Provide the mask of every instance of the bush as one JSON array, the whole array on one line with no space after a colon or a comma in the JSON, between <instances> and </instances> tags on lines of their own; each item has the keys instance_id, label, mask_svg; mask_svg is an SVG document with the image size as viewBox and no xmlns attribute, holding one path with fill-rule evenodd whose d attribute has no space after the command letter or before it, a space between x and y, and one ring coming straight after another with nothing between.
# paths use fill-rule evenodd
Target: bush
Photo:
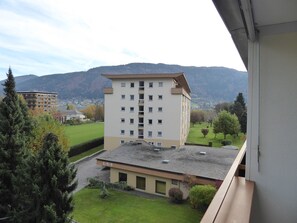
<instances>
[{"instance_id":1,"label":"bush","mask_svg":"<svg viewBox=\"0 0 297 223\"><path fill-rule=\"evenodd\" d=\"M114 189L130 191L134 190L135 189L131 186L127 185L127 183L126 182L108 183L105 182L100 180L98 177L94 177L92 178L88 178L88 183L89 181L88 187L91 188L102 188L104 187L108 189Z\"/></svg>"},{"instance_id":2,"label":"bush","mask_svg":"<svg viewBox=\"0 0 297 223\"><path fill-rule=\"evenodd\" d=\"M203 133L204 138L205 138L209 131L209 129L205 128L207 129L204 128L202 129L201 130L202 135Z\"/></svg>"},{"instance_id":3,"label":"bush","mask_svg":"<svg viewBox=\"0 0 297 223\"><path fill-rule=\"evenodd\" d=\"M99 138L95 139L76 145L71 147L68 153L68 156L71 157L82 153L96 147L101 145L104 144L104 137Z\"/></svg>"},{"instance_id":4,"label":"bush","mask_svg":"<svg viewBox=\"0 0 297 223\"><path fill-rule=\"evenodd\" d=\"M206 210L209 205L211 202L216 192L216 188L210 185L196 185L190 189L189 194L190 202L193 208L197 209L198 208L202 208L200 209Z\"/></svg>"},{"instance_id":5,"label":"bush","mask_svg":"<svg viewBox=\"0 0 297 223\"><path fill-rule=\"evenodd\" d=\"M221 144L224 146L229 145L233 144L232 143L232 141L228 140L222 140Z\"/></svg>"},{"instance_id":6,"label":"bush","mask_svg":"<svg viewBox=\"0 0 297 223\"><path fill-rule=\"evenodd\" d=\"M182 203L183 199L183 192L178 188L171 188L169 191L169 193L170 201L174 203Z\"/></svg>"},{"instance_id":7,"label":"bush","mask_svg":"<svg viewBox=\"0 0 297 223\"><path fill-rule=\"evenodd\" d=\"M100 195L99 193L100 197L100 198L104 199L108 197L110 195L108 191L105 186L104 184L103 186L100 190Z\"/></svg>"}]
</instances>

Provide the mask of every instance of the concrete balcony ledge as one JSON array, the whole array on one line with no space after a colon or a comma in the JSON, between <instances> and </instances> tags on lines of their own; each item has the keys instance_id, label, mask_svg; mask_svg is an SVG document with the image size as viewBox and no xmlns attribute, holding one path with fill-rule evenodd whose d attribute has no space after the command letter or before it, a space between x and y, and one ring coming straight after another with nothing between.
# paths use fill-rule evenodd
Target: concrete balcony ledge
<instances>
[{"instance_id":1,"label":"concrete balcony ledge","mask_svg":"<svg viewBox=\"0 0 297 223\"><path fill-rule=\"evenodd\" d=\"M227 222L240 223L247 223L250 221L250 217L254 187L254 182L246 180L244 177L237 176L241 163L246 151L246 142L243 147L238 154L235 160L222 184L211 203L203 217L201 221L203 223L221 222L223 223Z\"/></svg>"},{"instance_id":2,"label":"concrete balcony ledge","mask_svg":"<svg viewBox=\"0 0 297 223\"><path fill-rule=\"evenodd\" d=\"M103 90L104 94L113 94L113 88L104 88Z\"/></svg>"}]
</instances>

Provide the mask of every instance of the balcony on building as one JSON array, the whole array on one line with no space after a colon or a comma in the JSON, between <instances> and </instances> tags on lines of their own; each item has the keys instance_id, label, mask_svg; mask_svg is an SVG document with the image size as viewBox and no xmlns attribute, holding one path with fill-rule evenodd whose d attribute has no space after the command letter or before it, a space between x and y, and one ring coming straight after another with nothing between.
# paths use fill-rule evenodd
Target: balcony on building
<instances>
[{"instance_id":1,"label":"balcony on building","mask_svg":"<svg viewBox=\"0 0 297 223\"><path fill-rule=\"evenodd\" d=\"M103 94L113 94L113 88L109 87L110 88L104 88L103 92L105 93Z\"/></svg>"}]
</instances>

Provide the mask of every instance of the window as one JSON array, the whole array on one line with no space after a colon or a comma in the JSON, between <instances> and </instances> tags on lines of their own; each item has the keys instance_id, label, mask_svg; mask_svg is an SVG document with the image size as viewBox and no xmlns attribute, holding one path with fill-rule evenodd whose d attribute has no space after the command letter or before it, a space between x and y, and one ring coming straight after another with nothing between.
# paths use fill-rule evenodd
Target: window
<instances>
[{"instance_id":1,"label":"window","mask_svg":"<svg viewBox=\"0 0 297 223\"><path fill-rule=\"evenodd\" d=\"M134 131L132 130L130 130L130 136L133 136L134 135Z\"/></svg>"},{"instance_id":2,"label":"window","mask_svg":"<svg viewBox=\"0 0 297 223\"><path fill-rule=\"evenodd\" d=\"M134 88L134 82L131 82L130 85L131 88Z\"/></svg>"},{"instance_id":3,"label":"window","mask_svg":"<svg viewBox=\"0 0 297 223\"><path fill-rule=\"evenodd\" d=\"M126 85L126 84L122 82L121 85L121 87L125 87Z\"/></svg>"},{"instance_id":4,"label":"window","mask_svg":"<svg viewBox=\"0 0 297 223\"><path fill-rule=\"evenodd\" d=\"M162 124L162 120L160 118L158 121L158 124Z\"/></svg>"},{"instance_id":5,"label":"window","mask_svg":"<svg viewBox=\"0 0 297 223\"><path fill-rule=\"evenodd\" d=\"M163 87L163 82L160 82L158 83L159 87Z\"/></svg>"},{"instance_id":6,"label":"window","mask_svg":"<svg viewBox=\"0 0 297 223\"><path fill-rule=\"evenodd\" d=\"M130 107L130 112L134 112L134 107Z\"/></svg>"},{"instance_id":7,"label":"window","mask_svg":"<svg viewBox=\"0 0 297 223\"><path fill-rule=\"evenodd\" d=\"M124 144L125 142L126 141L122 140L121 139L120 144Z\"/></svg>"},{"instance_id":8,"label":"window","mask_svg":"<svg viewBox=\"0 0 297 223\"><path fill-rule=\"evenodd\" d=\"M152 137L152 131L148 131L148 137Z\"/></svg>"},{"instance_id":9,"label":"window","mask_svg":"<svg viewBox=\"0 0 297 223\"><path fill-rule=\"evenodd\" d=\"M125 123L125 118L121 118L121 123Z\"/></svg>"},{"instance_id":10,"label":"window","mask_svg":"<svg viewBox=\"0 0 297 223\"><path fill-rule=\"evenodd\" d=\"M148 119L148 124L151 125L152 123L152 119Z\"/></svg>"},{"instance_id":11,"label":"window","mask_svg":"<svg viewBox=\"0 0 297 223\"><path fill-rule=\"evenodd\" d=\"M151 107L149 107L149 112L152 113L153 112L153 108Z\"/></svg>"},{"instance_id":12,"label":"window","mask_svg":"<svg viewBox=\"0 0 297 223\"><path fill-rule=\"evenodd\" d=\"M152 88L153 86L153 82L149 82L149 88Z\"/></svg>"},{"instance_id":13,"label":"window","mask_svg":"<svg viewBox=\"0 0 297 223\"><path fill-rule=\"evenodd\" d=\"M134 95L130 95L130 100L134 101L132 100L134 100Z\"/></svg>"},{"instance_id":14,"label":"window","mask_svg":"<svg viewBox=\"0 0 297 223\"><path fill-rule=\"evenodd\" d=\"M121 135L124 135L125 134L125 130L121 130Z\"/></svg>"},{"instance_id":15,"label":"window","mask_svg":"<svg viewBox=\"0 0 297 223\"><path fill-rule=\"evenodd\" d=\"M125 111L125 107L121 107L121 111Z\"/></svg>"},{"instance_id":16,"label":"window","mask_svg":"<svg viewBox=\"0 0 297 223\"><path fill-rule=\"evenodd\" d=\"M119 172L119 180L117 181L122 182L127 182L127 175L128 174Z\"/></svg>"},{"instance_id":17,"label":"window","mask_svg":"<svg viewBox=\"0 0 297 223\"><path fill-rule=\"evenodd\" d=\"M125 95L121 95L121 99L125 99Z\"/></svg>"},{"instance_id":18,"label":"window","mask_svg":"<svg viewBox=\"0 0 297 223\"><path fill-rule=\"evenodd\" d=\"M143 190L145 190L146 186L146 179L143 177L136 176L136 188Z\"/></svg>"},{"instance_id":19,"label":"window","mask_svg":"<svg viewBox=\"0 0 297 223\"><path fill-rule=\"evenodd\" d=\"M166 182L156 180L156 184L155 189L156 189L155 191L156 193L166 195Z\"/></svg>"},{"instance_id":20,"label":"window","mask_svg":"<svg viewBox=\"0 0 297 223\"><path fill-rule=\"evenodd\" d=\"M158 107L158 112L162 112L162 107Z\"/></svg>"},{"instance_id":21,"label":"window","mask_svg":"<svg viewBox=\"0 0 297 223\"><path fill-rule=\"evenodd\" d=\"M153 99L153 95L149 95L149 101L152 101Z\"/></svg>"},{"instance_id":22,"label":"window","mask_svg":"<svg viewBox=\"0 0 297 223\"><path fill-rule=\"evenodd\" d=\"M130 124L134 124L134 119L130 119Z\"/></svg>"},{"instance_id":23,"label":"window","mask_svg":"<svg viewBox=\"0 0 297 223\"><path fill-rule=\"evenodd\" d=\"M161 100L163 99L163 96L162 95L158 95L158 99Z\"/></svg>"},{"instance_id":24,"label":"window","mask_svg":"<svg viewBox=\"0 0 297 223\"><path fill-rule=\"evenodd\" d=\"M178 185L178 180L176 180L172 179L171 182L172 185Z\"/></svg>"},{"instance_id":25,"label":"window","mask_svg":"<svg viewBox=\"0 0 297 223\"><path fill-rule=\"evenodd\" d=\"M160 131L158 131L158 137L162 137L162 132Z\"/></svg>"}]
</instances>

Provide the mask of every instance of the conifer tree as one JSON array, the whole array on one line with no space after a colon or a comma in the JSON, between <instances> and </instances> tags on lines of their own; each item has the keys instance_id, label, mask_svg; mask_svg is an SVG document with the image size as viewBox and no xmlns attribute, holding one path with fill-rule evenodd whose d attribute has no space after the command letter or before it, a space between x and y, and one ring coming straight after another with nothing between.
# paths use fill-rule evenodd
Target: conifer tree
<instances>
[{"instance_id":1,"label":"conifer tree","mask_svg":"<svg viewBox=\"0 0 297 223\"><path fill-rule=\"evenodd\" d=\"M73 211L72 194L77 185L77 181L74 181L76 175L76 171L73 166L69 166L69 162L67 154L62 149L58 142L58 137L52 133L48 133L45 137L43 146L36 156L36 165L35 169L37 170L35 179L34 194L38 197L35 197L35 218L34 222L54 222L59 223L70 222L69 214Z\"/></svg>"},{"instance_id":2,"label":"conifer tree","mask_svg":"<svg viewBox=\"0 0 297 223\"><path fill-rule=\"evenodd\" d=\"M30 178L27 172L27 161L29 154L26 148L26 144L29 140L30 136L30 119L28 115L27 107L21 103L15 89L15 81L10 67L7 75L7 79L4 84L4 97L0 105L0 219L2 218L6 219L6 222L25 222L28 215L26 212L30 203L27 192L30 185Z\"/></svg>"}]
</instances>

